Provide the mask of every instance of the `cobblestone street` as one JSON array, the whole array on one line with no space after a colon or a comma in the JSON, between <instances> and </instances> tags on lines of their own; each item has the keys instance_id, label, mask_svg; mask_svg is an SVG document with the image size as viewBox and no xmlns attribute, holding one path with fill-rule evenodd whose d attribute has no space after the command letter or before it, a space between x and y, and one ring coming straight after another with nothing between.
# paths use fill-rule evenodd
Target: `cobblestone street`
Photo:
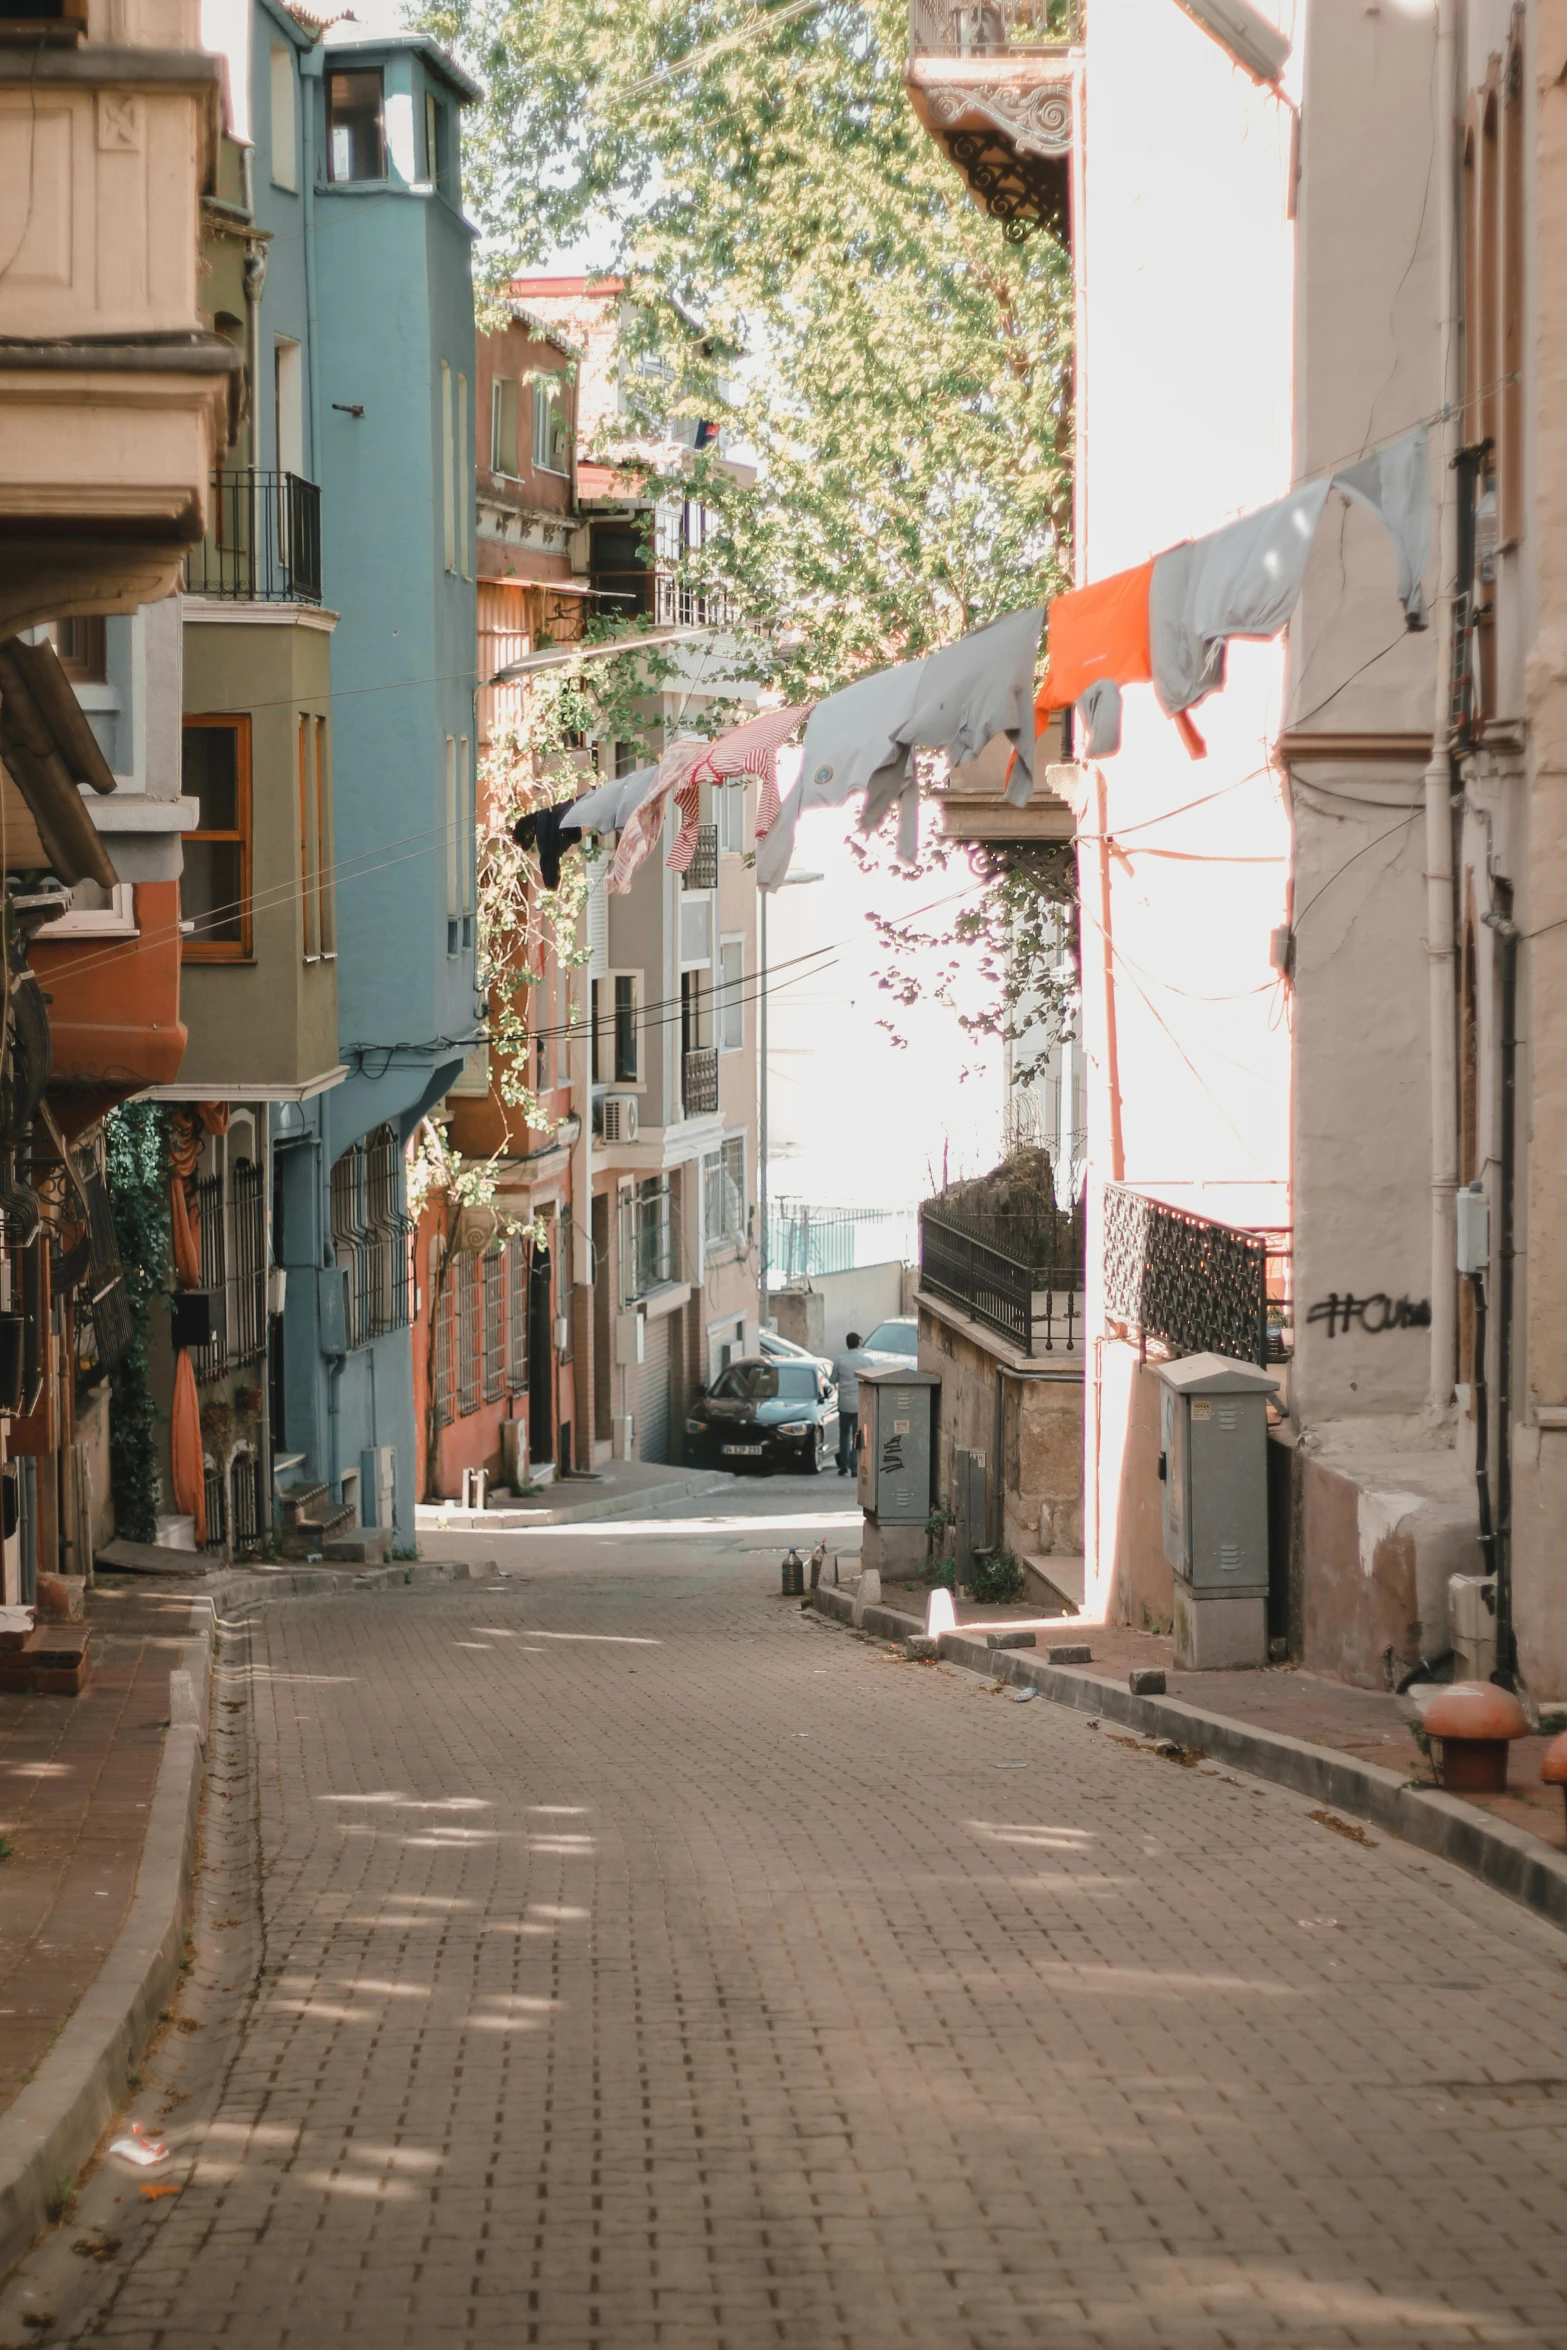
<instances>
[{"instance_id":1,"label":"cobblestone street","mask_svg":"<svg viewBox=\"0 0 1567 2350\"><path fill-rule=\"evenodd\" d=\"M184 2190L149 2202L111 2163L89 2184L73 2228L122 2238L100 2266L57 2233L0 2300L0 2339L419 2350L455 2342L581 2350L1062 2346L1567 2344L1561 2248L1567 1944L1477 1884L1378 1835L1337 1833L1306 1804L942 1667L908 1665L777 1598L779 1555L838 1489L781 1480L742 1489L724 1523L518 1536L477 1585L277 1605L226 1645L214 1714L208 1849L186 2035L170 2034L149 2080Z\"/></svg>"}]
</instances>

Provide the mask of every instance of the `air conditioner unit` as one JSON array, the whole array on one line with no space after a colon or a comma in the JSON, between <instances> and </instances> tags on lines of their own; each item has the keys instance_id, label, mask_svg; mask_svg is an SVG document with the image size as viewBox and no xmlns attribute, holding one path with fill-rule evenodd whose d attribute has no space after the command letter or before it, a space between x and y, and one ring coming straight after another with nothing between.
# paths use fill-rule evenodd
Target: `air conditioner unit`
<instances>
[{"instance_id":1,"label":"air conditioner unit","mask_svg":"<svg viewBox=\"0 0 1567 2350\"><path fill-rule=\"evenodd\" d=\"M606 1094L596 1106L595 1124L601 1138L607 1145L631 1144L637 1140L639 1127L639 1105L637 1096L629 1094Z\"/></svg>"}]
</instances>

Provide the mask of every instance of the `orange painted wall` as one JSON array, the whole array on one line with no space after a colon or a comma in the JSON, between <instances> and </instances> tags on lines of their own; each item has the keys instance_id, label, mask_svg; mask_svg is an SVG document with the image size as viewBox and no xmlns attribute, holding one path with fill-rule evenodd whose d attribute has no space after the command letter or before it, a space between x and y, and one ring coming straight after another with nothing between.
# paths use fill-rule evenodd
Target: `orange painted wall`
<instances>
[{"instance_id":1,"label":"orange painted wall","mask_svg":"<svg viewBox=\"0 0 1567 2350\"><path fill-rule=\"evenodd\" d=\"M29 960L48 998L53 1051L50 1103L69 1139L110 1108L150 1085L172 1082L179 1074L188 1034L180 1019L179 883L138 884L133 894L138 936L124 939L86 937L51 941L46 932L34 942Z\"/></svg>"}]
</instances>

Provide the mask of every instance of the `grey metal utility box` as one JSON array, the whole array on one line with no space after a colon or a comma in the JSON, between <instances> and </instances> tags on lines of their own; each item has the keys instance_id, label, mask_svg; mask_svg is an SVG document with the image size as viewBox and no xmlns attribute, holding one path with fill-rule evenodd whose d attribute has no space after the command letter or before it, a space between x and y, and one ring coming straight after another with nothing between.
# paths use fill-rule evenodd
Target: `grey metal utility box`
<instances>
[{"instance_id":1,"label":"grey metal utility box","mask_svg":"<svg viewBox=\"0 0 1567 2350\"><path fill-rule=\"evenodd\" d=\"M1268 1580L1266 1406L1278 1383L1259 1367L1207 1352L1159 1366L1163 1473L1163 1547L1168 1562L1198 1592L1267 1592Z\"/></svg>"},{"instance_id":2,"label":"grey metal utility box","mask_svg":"<svg viewBox=\"0 0 1567 2350\"><path fill-rule=\"evenodd\" d=\"M891 1368L859 1372L859 1444L857 1497L862 1507L882 1525L924 1525L934 1501L935 1420L940 1380L932 1373Z\"/></svg>"}]
</instances>

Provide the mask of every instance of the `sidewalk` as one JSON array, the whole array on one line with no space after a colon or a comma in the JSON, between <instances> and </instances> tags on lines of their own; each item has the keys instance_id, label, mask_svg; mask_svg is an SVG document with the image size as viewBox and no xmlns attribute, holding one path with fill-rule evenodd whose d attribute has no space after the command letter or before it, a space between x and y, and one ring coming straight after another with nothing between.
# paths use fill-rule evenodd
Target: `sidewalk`
<instances>
[{"instance_id":1,"label":"sidewalk","mask_svg":"<svg viewBox=\"0 0 1567 2350\"><path fill-rule=\"evenodd\" d=\"M416 1532L508 1532L611 1518L730 1489L736 1481L730 1472L697 1470L639 1461L616 1461L592 1473L554 1480L536 1498L499 1500L481 1512L445 1502L418 1504L415 1512Z\"/></svg>"},{"instance_id":2,"label":"sidewalk","mask_svg":"<svg viewBox=\"0 0 1567 2350\"><path fill-rule=\"evenodd\" d=\"M89 1602L94 1670L80 1697L8 1695L0 1699L0 1829L11 1851L0 1863L0 2112L4 2112L33 2073L95 1977L130 1912L170 1716L170 1676L190 1635L191 1607L185 1596L94 1591Z\"/></svg>"},{"instance_id":3,"label":"sidewalk","mask_svg":"<svg viewBox=\"0 0 1567 2350\"><path fill-rule=\"evenodd\" d=\"M960 1626L984 1631L1005 1623L1027 1624L1035 1630L1036 1651L1042 1658L1048 1645L1085 1642L1093 1649L1090 1665L1060 1668L1084 1679L1111 1678L1124 1683L1132 1668L1154 1666L1165 1669L1167 1696L1205 1712L1313 1746L1340 1752L1422 1786L1437 1787L1434 1771L1412 1733L1419 1713L1411 1698L1349 1687L1290 1665L1218 1672L1181 1672L1173 1666L1173 1641L1169 1636L1071 1619L1035 1619L1023 1608L964 1604L957 1611ZM1553 1733L1517 1740L1511 1747L1508 1792L1498 1796L1470 1795L1460 1800L1540 1840L1558 1854L1567 1854L1567 1811L1560 1788L1541 1784L1540 1765ZM915 1628L923 1630L923 1594L891 1586L884 1605L919 1617Z\"/></svg>"}]
</instances>

